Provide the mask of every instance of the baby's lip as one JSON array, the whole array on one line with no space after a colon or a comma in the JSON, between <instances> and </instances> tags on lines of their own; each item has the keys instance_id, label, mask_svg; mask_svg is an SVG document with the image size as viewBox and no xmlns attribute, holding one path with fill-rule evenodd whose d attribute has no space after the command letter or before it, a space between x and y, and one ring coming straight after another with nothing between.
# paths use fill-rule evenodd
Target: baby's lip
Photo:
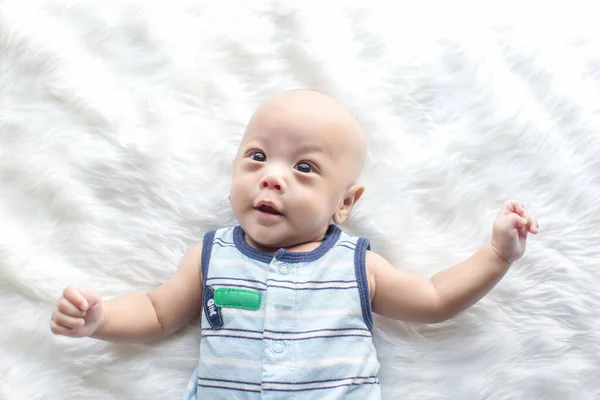
<instances>
[{"instance_id":1,"label":"baby's lip","mask_svg":"<svg viewBox=\"0 0 600 400\"><path fill-rule=\"evenodd\" d=\"M283 215L278 207L272 202L264 200L260 201L259 201L255 207L255 209L268 213L275 215Z\"/></svg>"}]
</instances>

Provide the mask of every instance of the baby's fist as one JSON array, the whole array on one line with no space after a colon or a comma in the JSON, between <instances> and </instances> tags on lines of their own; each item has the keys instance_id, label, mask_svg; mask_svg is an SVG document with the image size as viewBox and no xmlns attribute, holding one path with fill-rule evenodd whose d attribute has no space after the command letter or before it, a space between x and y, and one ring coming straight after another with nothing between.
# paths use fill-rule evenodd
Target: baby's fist
<instances>
[{"instance_id":1,"label":"baby's fist","mask_svg":"<svg viewBox=\"0 0 600 400\"><path fill-rule=\"evenodd\" d=\"M101 297L96 293L90 290L79 289L72 287L68 287L63 292L52 314L52 318L50 324L51 331L55 334L73 337L85 337L94 334L102 322L103 316L103 305Z\"/></svg>"},{"instance_id":2,"label":"baby's fist","mask_svg":"<svg viewBox=\"0 0 600 400\"><path fill-rule=\"evenodd\" d=\"M525 212L525 208L521 202L511 200L506 202L494 222L491 243L494 249L500 257L510 264L522 257L525 250L527 237L528 233L538 234L538 224L535 218Z\"/></svg>"}]
</instances>

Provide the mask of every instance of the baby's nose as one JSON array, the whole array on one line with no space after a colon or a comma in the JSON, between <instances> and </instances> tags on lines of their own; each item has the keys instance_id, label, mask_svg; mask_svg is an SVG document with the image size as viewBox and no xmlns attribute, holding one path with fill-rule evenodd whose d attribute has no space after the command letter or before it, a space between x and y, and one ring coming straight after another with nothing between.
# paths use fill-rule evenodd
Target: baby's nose
<instances>
[{"instance_id":1,"label":"baby's nose","mask_svg":"<svg viewBox=\"0 0 600 400\"><path fill-rule=\"evenodd\" d=\"M261 189L272 189L280 192L284 192L285 188L285 181L281 175L274 174L265 175L260 181L259 185Z\"/></svg>"}]
</instances>

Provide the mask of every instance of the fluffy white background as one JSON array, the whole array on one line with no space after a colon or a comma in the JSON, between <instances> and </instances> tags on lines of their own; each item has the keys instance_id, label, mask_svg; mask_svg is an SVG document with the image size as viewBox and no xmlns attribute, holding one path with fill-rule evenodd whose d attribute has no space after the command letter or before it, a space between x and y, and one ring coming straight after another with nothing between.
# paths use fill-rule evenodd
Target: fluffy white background
<instances>
[{"instance_id":1,"label":"fluffy white background","mask_svg":"<svg viewBox=\"0 0 600 400\"><path fill-rule=\"evenodd\" d=\"M63 287L72 284L93 288L108 298L157 285L172 274L185 251L207 230L234 223L227 200L231 159L247 119L258 103L277 91L310 86L337 97L355 112L368 134L370 150L364 181L368 189L347 229L372 238L374 248L399 267L428 276L465 258L488 240L493 219L504 199L519 198L540 221L540 235L530 237L526 255L484 300L453 320L434 326L407 325L377 318L377 345L382 366L381 377L384 399L600 399L600 169L600 33L593 9L572 5L561 7L501 3L495 8L463 3L381 3L366 1L348 3L297 1L229 2L117 0L103 1L3 0L0 10L0 399L162 399L179 397L198 357L199 330L196 323L156 345L119 345L54 337L48 329L51 310Z\"/></svg>"}]
</instances>

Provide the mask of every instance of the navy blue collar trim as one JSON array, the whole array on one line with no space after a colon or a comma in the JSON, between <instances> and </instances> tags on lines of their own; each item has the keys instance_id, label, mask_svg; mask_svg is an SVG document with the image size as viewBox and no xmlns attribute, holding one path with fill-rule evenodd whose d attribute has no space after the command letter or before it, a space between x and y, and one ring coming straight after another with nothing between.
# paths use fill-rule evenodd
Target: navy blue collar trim
<instances>
[{"instance_id":1,"label":"navy blue collar trim","mask_svg":"<svg viewBox=\"0 0 600 400\"><path fill-rule=\"evenodd\" d=\"M320 245L315 249L309 252L290 252L282 248L273 254L261 251L250 246L245 239L245 233L239 225L234 227L233 237L236 248L245 255L253 259L266 263L270 263L273 258L283 261L292 262L311 262L320 258L328 252L337 242L341 234L341 229L335 224L329 225L324 239Z\"/></svg>"}]
</instances>

